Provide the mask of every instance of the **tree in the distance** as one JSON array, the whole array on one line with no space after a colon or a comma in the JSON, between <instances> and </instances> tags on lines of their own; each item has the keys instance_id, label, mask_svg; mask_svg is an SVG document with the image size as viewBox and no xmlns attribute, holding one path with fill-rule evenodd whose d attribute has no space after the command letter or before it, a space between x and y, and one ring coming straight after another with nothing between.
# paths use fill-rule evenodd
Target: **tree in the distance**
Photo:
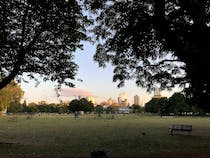
<instances>
[{"instance_id":1,"label":"tree in the distance","mask_svg":"<svg viewBox=\"0 0 210 158\"><path fill-rule=\"evenodd\" d=\"M99 105L98 104L95 108L96 113L98 114L98 117L101 117L101 115L104 111L104 110L103 106Z\"/></svg>"},{"instance_id":2,"label":"tree in the distance","mask_svg":"<svg viewBox=\"0 0 210 158\"><path fill-rule=\"evenodd\" d=\"M186 102L186 99L184 95L180 93L174 93L169 99L169 101L168 101L170 105L174 110L174 114L177 115L177 114L182 115L183 112L189 112L191 110L189 106Z\"/></svg>"},{"instance_id":3,"label":"tree in the distance","mask_svg":"<svg viewBox=\"0 0 210 158\"><path fill-rule=\"evenodd\" d=\"M75 99L73 100L69 103L69 111L74 112L81 111L81 106L79 100Z\"/></svg>"},{"instance_id":4,"label":"tree in the distance","mask_svg":"<svg viewBox=\"0 0 210 158\"><path fill-rule=\"evenodd\" d=\"M77 0L11 0L7 1L0 1L0 78L1 76L0 85L0 90L16 77L21 80L21 74L25 73L34 80L35 74L39 74L43 79L44 81L49 80L57 82L59 85L64 83L69 86L73 86L72 80L74 80L78 66L74 63L73 58L74 57L73 52L78 48L82 48L81 40L87 40L85 25L88 25L90 21L83 15L81 6Z\"/></svg>"},{"instance_id":5,"label":"tree in the distance","mask_svg":"<svg viewBox=\"0 0 210 158\"><path fill-rule=\"evenodd\" d=\"M145 111L147 112L154 113L158 113L160 108L159 107L158 103L159 99L157 98L152 98L150 101L145 104Z\"/></svg>"},{"instance_id":6,"label":"tree in the distance","mask_svg":"<svg viewBox=\"0 0 210 158\"><path fill-rule=\"evenodd\" d=\"M13 108L13 109L17 107L18 106L20 106L20 101L23 96L24 93L20 86L14 81L11 81L7 86L0 90L0 111L4 110L8 107Z\"/></svg>"},{"instance_id":7,"label":"tree in the distance","mask_svg":"<svg viewBox=\"0 0 210 158\"><path fill-rule=\"evenodd\" d=\"M87 100L86 98L83 98L79 100L80 105L81 107L81 111L82 111L86 112L84 113L91 112L94 110L94 106L92 102Z\"/></svg>"},{"instance_id":8,"label":"tree in the distance","mask_svg":"<svg viewBox=\"0 0 210 158\"><path fill-rule=\"evenodd\" d=\"M97 16L94 31L98 40L98 44L94 60L98 61L100 66L105 66L106 62L111 62L115 67L113 81L119 81L119 86L123 86L126 80L135 78L138 86L146 87L148 90L152 90L154 85L160 84L161 88L171 89L174 85L178 84L183 86L188 97L194 97L200 107L207 108L210 103L210 75L208 74L210 65L210 24L210 1L208 0L152 0L125 1L105 0L86 0L88 6Z\"/></svg>"},{"instance_id":9,"label":"tree in the distance","mask_svg":"<svg viewBox=\"0 0 210 158\"><path fill-rule=\"evenodd\" d=\"M69 111L74 112L84 111L85 113L88 112L92 112L94 109L93 103L84 98L78 100L76 99L72 100L69 104Z\"/></svg>"},{"instance_id":10,"label":"tree in the distance","mask_svg":"<svg viewBox=\"0 0 210 158\"><path fill-rule=\"evenodd\" d=\"M133 104L132 107L133 113L138 113L142 112L142 107L139 105Z\"/></svg>"}]
</instances>

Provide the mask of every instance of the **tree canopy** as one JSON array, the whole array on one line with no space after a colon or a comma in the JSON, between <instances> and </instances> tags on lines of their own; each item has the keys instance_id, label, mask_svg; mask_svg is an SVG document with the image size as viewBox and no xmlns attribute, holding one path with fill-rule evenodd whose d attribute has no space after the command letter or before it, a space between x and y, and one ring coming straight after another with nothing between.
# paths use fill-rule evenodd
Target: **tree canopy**
<instances>
[{"instance_id":1,"label":"tree canopy","mask_svg":"<svg viewBox=\"0 0 210 158\"><path fill-rule=\"evenodd\" d=\"M162 89L166 88L170 89L178 84L184 87L189 97L194 97L202 107L210 105L210 76L208 73L210 65L210 47L209 43L210 39L210 0L175 0L140 0L136 1L128 0L86 0L88 6L96 16L96 24L93 30L98 43L94 60L98 61L100 66L105 66L106 62L110 62L115 67L113 80L119 82L119 87L124 85L125 80L131 79L135 79L138 86L146 87L149 91L153 89L153 86L159 84Z\"/></svg>"},{"instance_id":2,"label":"tree canopy","mask_svg":"<svg viewBox=\"0 0 210 158\"><path fill-rule=\"evenodd\" d=\"M104 111L104 109L102 105L98 105L95 107L95 111L98 115L99 118Z\"/></svg>"},{"instance_id":3,"label":"tree canopy","mask_svg":"<svg viewBox=\"0 0 210 158\"><path fill-rule=\"evenodd\" d=\"M40 74L44 80L56 81L60 84L64 83L70 86L74 86L73 81L78 67L73 60L73 52L78 48L82 48L80 41L88 39L86 33L86 26L92 23L86 16L86 12L81 11L84 3L86 8L94 14L92 19L95 20L93 31L98 44L95 56L94 57L100 66L105 66L108 61L115 67L114 72L113 80L119 82L119 87L124 85L125 80L135 79L138 86L146 87L150 92L158 84L163 89L165 88L170 89L177 84L183 86L187 95L194 98L201 107L206 108L210 103L210 77L208 74L210 55L210 47L209 43L210 39L210 0L163 0L81 0L11 0L7 1L0 1L0 75L1 79L0 84L0 89L9 83L12 79L25 73L31 78L34 78L34 74Z\"/></svg>"},{"instance_id":4,"label":"tree canopy","mask_svg":"<svg viewBox=\"0 0 210 158\"><path fill-rule=\"evenodd\" d=\"M84 111L85 112L89 112L93 111L94 108L93 103L84 98L80 99L79 100L77 99L72 100L69 104L69 111L74 112Z\"/></svg>"},{"instance_id":5,"label":"tree canopy","mask_svg":"<svg viewBox=\"0 0 210 158\"><path fill-rule=\"evenodd\" d=\"M85 25L89 24L90 21L82 14L82 7L77 0L10 0L8 1L0 1L0 68L0 89L9 83L13 79L18 76L20 78L23 73L27 73L30 78L34 79L34 74L38 74L42 76L44 81L49 80L54 81L60 84L64 83L69 86L73 86L72 80L74 80L78 66L74 63L73 58L74 57L73 52L78 48L82 48L81 40L87 40Z\"/></svg>"},{"instance_id":6,"label":"tree canopy","mask_svg":"<svg viewBox=\"0 0 210 158\"><path fill-rule=\"evenodd\" d=\"M161 117L163 115L169 115L173 113L175 115L181 115L184 113L191 112L196 113L200 112L199 109L194 109L196 108L195 105L189 105L191 104L187 103L187 100L183 94L179 93L174 93L171 97L167 99L168 98L153 98L148 102L146 103L145 108L146 112L156 113L160 113ZM207 110L206 112L208 112Z\"/></svg>"}]
</instances>

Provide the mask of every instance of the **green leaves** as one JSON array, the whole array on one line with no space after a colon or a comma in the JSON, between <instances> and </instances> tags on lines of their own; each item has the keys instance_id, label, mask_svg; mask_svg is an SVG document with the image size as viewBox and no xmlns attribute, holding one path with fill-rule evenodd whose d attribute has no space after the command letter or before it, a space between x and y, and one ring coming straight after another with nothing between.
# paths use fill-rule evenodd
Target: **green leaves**
<instances>
[{"instance_id":1,"label":"green leaves","mask_svg":"<svg viewBox=\"0 0 210 158\"><path fill-rule=\"evenodd\" d=\"M0 111L4 110L11 105L14 104L20 103L21 98L22 98L24 93L20 86L14 81L11 82L11 83L4 88L0 90Z\"/></svg>"},{"instance_id":2,"label":"green leaves","mask_svg":"<svg viewBox=\"0 0 210 158\"><path fill-rule=\"evenodd\" d=\"M93 103L84 98L78 100L76 99L72 100L69 104L69 110L72 112L78 112L80 111L89 112L93 111Z\"/></svg>"},{"instance_id":3,"label":"green leaves","mask_svg":"<svg viewBox=\"0 0 210 158\"><path fill-rule=\"evenodd\" d=\"M209 25L210 7L210 1L174 1L170 0L164 1L150 1L146 0L130 1L120 1L108 0L103 2L103 7L99 7L95 15L95 26L93 30L98 45L94 59L103 67L109 62L115 67L113 80L119 84L118 86L123 86L125 81L131 79L136 79L137 85L147 88L149 92L158 84L162 89L170 89L177 84L190 88L185 89L189 96L195 97L200 105L207 107L210 102L209 98L210 92L210 78L208 74L209 63L210 57L209 53L210 29Z\"/></svg>"},{"instance_id":4,"label":"green leaves","mask_svg":"<svg viewBox=\"0 0 210 158\"><path fill-rule=\"evenodd\" d=\"M2 82L0 82L0 86L1 88L7 84L16 76L25 73L29 74L31 76L38 74L42 75L44 80L49 80L57 82L59 84L65 84L69 86L74 86L73 81L78 68L77 64L73 62L74 57L73 52L78 48L82 48L81 40L88 40L85 27L91 23L82 12L82 6L75 0L58 0L46 1L48 0L40 1L30 0L22 1L12 0L4 3L0 3L1 12L0 13L0 30L0 49L1 53L0 58L0 72L2 77Z\"/></svg>"}]
</instances>

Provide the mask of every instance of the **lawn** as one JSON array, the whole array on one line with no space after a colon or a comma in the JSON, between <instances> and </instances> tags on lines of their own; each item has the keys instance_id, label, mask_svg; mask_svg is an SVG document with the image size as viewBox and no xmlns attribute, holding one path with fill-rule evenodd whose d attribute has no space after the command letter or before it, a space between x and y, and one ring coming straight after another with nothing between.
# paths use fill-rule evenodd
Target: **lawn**
<instances>
[{"instance_id":1,"label":"lawn","mask_svg":"<svg viewBox=\"0 0 210 158\"><path fill-rule=\"evenodd\" d=\"M42 157L51 158L67 158L76 157L74 158L90 157L90 152L95 149L105 150L109 157L131 157L135 158L140 157L194 157L210 157L210 117L166 117L138 115L116 115L114 119L105 119L105 114L102 119L94 115L84 115L75 120L73 115L49 115L45 114L40 116L36 115L31 118L28 118L24 115L12 116L0 116L0 157L11 158L33 157L36 158ZM172 124L190 124L194 127L190 137L185 133L180 133L173 136L168 135L168 127Z\"/></svg>"}]
</instances>

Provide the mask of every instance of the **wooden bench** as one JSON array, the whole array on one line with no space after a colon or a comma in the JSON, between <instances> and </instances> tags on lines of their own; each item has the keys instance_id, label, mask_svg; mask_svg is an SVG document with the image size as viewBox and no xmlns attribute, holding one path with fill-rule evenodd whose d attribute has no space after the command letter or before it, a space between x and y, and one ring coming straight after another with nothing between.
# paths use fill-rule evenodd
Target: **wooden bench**
<instances>
[{"instance_id":1,"label":"wooden bench","mask_svg":"<svg viewBox=\"0 0 210 158\"><path fill-rule=\"evenodd\" d=\"M169 134L173 136L174 133L173 132L175 131L188 132L188 135L190 135L190 133L192 130L192 125L179 125L175 124L177 125L172 125L169 127L169 131L170 133Z\"/></svg>"}]
</instances>

